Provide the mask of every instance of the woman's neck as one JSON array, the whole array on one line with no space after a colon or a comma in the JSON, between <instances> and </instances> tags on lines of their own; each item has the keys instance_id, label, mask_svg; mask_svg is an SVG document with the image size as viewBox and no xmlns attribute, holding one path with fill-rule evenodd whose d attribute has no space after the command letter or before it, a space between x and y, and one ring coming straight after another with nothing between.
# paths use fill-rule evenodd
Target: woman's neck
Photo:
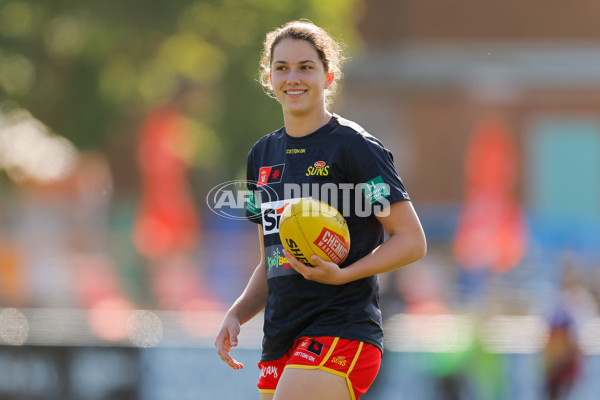
<instances>
[{"instance_id":1,"label":"woman's neck","mask_svg":"<svg viewBox=\"0 0 600 400\"><path fill-rule=\"evenodd\" d=\"M318 115L312 116L305 116L307 115L299 116L284 112L284 121L287 134L294 137L301 137L312 133L328 123L332 116L333 115L324 109Z\"/></svg>"}]
</instances>

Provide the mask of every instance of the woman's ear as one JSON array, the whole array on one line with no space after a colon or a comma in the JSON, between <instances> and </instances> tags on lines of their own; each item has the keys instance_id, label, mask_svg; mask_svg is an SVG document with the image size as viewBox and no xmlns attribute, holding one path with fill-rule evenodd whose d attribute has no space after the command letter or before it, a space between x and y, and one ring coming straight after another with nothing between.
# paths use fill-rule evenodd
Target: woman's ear
<instances>
[{"instance_id":1,"label":"woman's ear","mask_svg":"<svg viewBox=\"0 0 600 400\"><path fill-rule=\"evenodd\" d=\"M334 73L335 72L331 71L327 73L326 78L326 84L325 88L327 89L333 83L334 79Z\"/></svg>"}]
</instances>

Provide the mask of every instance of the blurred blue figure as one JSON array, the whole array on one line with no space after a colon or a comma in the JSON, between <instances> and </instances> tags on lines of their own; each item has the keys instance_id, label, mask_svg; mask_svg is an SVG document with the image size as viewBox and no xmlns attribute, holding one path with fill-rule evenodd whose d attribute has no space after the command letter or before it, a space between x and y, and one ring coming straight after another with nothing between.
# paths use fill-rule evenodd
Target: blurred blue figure
<instances>
[{"instance_id":1,"label":"blurred blue figure","mask_svg":"<svg viewBox=\"0 0 600 400\"><path fill-rule=\"evenodd\" d=\"M578 328L595 314L596 308L592 298L583 285L583 278L578 264L571 258L566 258L563 263L562 277L556 302L548 313L549 333L548 340L542 354L543 358L544 396L548 400L568 399L578 382L583 370L583 357L579 341Z\"/></svg>"}]
</instances>

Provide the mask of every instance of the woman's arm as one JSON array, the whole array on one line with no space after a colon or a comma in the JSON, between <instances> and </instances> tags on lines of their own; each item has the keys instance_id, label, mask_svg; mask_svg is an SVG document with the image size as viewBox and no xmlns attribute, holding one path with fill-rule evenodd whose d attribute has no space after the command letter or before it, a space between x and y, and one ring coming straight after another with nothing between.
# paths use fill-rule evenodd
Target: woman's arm
<instances>
[{"instance_id":1,"label":"woman's arm","mask_svg":"<svg viewBox=\"0 0 600 400\"><path fill-rule=\"evenodd\" d=\"M294 269L307 279L327 284L339 285L377 274L394 270L419 260L425 256L427 247L424 233L416 213L410 201L401 201L393 203L388 209L376 216L388 234L389 239L379 246L371 253L345 268L340 268L334 263L325 261L314 254L312 260L317 266L313 267L307 266L297 260L288 252L284 249L284 254Z\"/></svg>"},{"instance_id":2,"label":"woman's arm","mask_svg":"<svg viewBox=\"0 0 600 400\"><path fill-rule=\"evenodd\" d=\"M237 338L240 331L241 325L249 320L265 308L267 297L267 284L264 245L262 228L259 224L259 235L261 259L243 292L230 308L226 314L216 338L215 345L222 360L236 370L243 368L242 364L231 357L230 352L232 347L236 347L238 342Z\"/></svg>"}]
</instances>

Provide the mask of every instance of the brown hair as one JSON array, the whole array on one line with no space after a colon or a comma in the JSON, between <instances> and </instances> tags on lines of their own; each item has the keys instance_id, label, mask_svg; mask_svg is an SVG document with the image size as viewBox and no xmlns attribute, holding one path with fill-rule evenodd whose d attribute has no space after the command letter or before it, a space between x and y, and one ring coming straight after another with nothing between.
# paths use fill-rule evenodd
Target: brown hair
<instances>
[{"instance_id":1,"label":"brown hair","mask_svg":"<svg viewBox=\"0 0 600 400\"><path fill-rule=\"evenodd\" d=\"M260 61L260 70L259 81L269 96L275 98L273 90L270 83L270 78L273 48L282 40L289 38L297 40L305 40L312 44L316 51L324 67L325 73L334 72L334 80L325 92L326 100L328 106L337 87L337 83L342 77L341 65L345 59L342 53L342 45L335 40L323 29L307 20L299 20L289 22L279 28L267 33L264 43Z\"/></svg>"}]
</instances>

